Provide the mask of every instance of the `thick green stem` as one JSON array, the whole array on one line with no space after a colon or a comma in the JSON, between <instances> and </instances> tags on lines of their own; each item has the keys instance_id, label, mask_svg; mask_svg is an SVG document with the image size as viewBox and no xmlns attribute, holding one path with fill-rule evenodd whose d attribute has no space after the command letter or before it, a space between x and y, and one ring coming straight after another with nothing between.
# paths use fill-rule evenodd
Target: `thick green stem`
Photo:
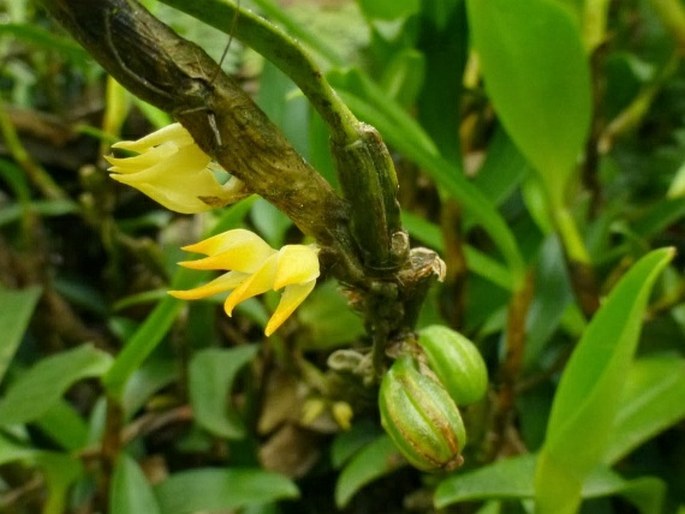
<instances>
[{"instance_id":1,"label":"thick green stem","mask_svg":"<svg viewBox=\"0 0 685 514\"><path fill-rule=\"evenodd\" d=\"M569 260L586 265L590 265L590 257L584 242L580 235L573 217L566 207L558 207L553 210L554 221Z\"/></svg>"},{"instance_id":2,"label":"thick green stem","mask_svg":"<svg viewBox=\"0 0 685 514\"><path fill-rule=\"evenodd\" d=\"M586 50L590 53L601 44L605 38L609 0L586 0L583 9L583 38Z\"/></svg>"}]
</instances>

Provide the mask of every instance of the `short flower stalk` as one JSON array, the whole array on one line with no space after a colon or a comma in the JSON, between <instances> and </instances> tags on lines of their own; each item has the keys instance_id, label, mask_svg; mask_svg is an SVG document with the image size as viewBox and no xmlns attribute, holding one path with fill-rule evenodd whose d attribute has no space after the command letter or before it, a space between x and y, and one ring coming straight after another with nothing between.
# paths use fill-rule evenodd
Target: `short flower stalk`
<instances>
[{"instance_id":1,"label":"short flower stalk","mask_svg":"<svg viewBox=\"0 0 685 514\"><path fill-rule=\"evenodd\" d=\"M283 290L279 304L266 325L264 333L268 336L273 334L305 299L313 289L319 274L318 247L314 245L287 245L279 250L274 249L254 233L244 229L234 229L212 237L198 243L182 247L186 251L204 254L206 257L195 260L181 262L180 265L191 269L204 270L221 270L226 272L210 282L190 290L168 291L173 297L186 300L196 300L209 297L220 293L230 292L224 303L224 309L227 315L231 316L236 305L249 298L265 293L270 290L276 291Z\"/></svg>"}]
</instances>

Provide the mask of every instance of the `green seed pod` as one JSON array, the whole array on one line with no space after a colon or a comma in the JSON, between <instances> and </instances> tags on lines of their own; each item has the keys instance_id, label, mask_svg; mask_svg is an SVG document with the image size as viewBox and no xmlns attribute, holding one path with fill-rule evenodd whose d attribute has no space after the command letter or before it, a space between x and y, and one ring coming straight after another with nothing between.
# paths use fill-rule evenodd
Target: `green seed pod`
<instances>
[{"instance_id":1,"label":"green seed pod","mask_svg":"<svg viewBox=\"0 0 685 514\"><path fill-rule=\"evenodd\" d=\"M419 342L427 357L429 365L457 405L466 405L474 403L482 398L487 391L488 379L486 366L479 351L473 343L461 334L446 327L434 325L419 331Z\"/></svg>"},{"instance_id":2,"label":"green seed pod","mask_svg":"<svg viewBox=\"0 0 685 514\"><path fill-rule=\"evenodd\" d=\"M417 468L425 471L454 470L464 461L460 454L466 442L466 434L459 410L445 389L436 381L420 372L416 360L406 355L396 360L382 380L379 397L379 403L382 425L395 444L407 460Z\"/></svg>"}]
</instances>

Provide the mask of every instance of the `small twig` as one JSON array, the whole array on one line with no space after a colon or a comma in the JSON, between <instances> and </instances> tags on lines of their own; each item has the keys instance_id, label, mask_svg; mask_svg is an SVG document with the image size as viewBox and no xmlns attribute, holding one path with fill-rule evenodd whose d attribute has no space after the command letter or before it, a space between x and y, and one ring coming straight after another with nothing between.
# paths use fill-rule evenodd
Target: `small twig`
<instances>
[{"instance_id":1,"label":"small twig","mask_svg":"<svg viewBox=\"0 0 685 514\"><path fill-rule=\"evenodd\" d=\"M10 117L1 99L0 100L0 131L4 140L5 145L14 159L26 173L31 182L37 187L46 198L55 199L61 199L67 197L66 193L62 190L42 166L31 158L30 154L25 149L18 135Z\"/></svg>"},{"instance_id":2,"label":"small twig","mask_svg":"<svg viewBox=\"0 0 685 514\"><path fill-rule=\"evenodd\" d=\"M184 405L162 412L153 412L147 413L135 419L135 420L118 431L118 438L122 447L127 445L136 439L147 435L174 423L191 421L193 418L193 413L190 405ZM92 445L80 451L77 456L84 460L102 459L103 455L103 448L99 445Z\"/></svg>"},{"instance_id":3,"label":"small twig","mask_svg":"<svg viewBox=\"0 0 685 514\"><path fill-rule=\"evenodd\" d=\"M506 345L506 352L504 360L499 370L498 388L493 416L493 440L487 442L492 445L486 452L490 460L500 454L506 441L510 439L509 430L512 424L519 376L524 354L525 344L525 331L527 314L533 296L534 288L532 275L529 271L522 286L515 292L510 302L507 320Z\"/></svg>"}]
</instances>

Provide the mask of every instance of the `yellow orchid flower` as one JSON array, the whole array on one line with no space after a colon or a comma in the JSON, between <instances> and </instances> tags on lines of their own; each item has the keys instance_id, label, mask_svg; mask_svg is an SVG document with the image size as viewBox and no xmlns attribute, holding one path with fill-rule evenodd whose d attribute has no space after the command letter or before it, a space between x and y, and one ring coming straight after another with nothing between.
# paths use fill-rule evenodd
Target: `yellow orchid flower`
<instances>
[{"instance_id":1,"label":"yellow orchid flower","mask_svg":"<svg viewBox=\"0 0 685 514\"><path fill-rule=\"evenodd\" d=\"M209 238L198 243L183 247L183 250L203 254L207 256L196 260L179 262L179 265L192 269L205 270L227 270L224 274L205 284L189 290L169 291L171 295L179 299L194 300L208 297L221 292L230 292L224 303L224 310L230 317L237 303L271 290L277 291L283 289L281 299L265 328L265 334L270 337L304 300L313 289L319 274L318 247L314 245L286 245L278 251L272 248L256 234L244 229L234 229Z\"/></svg>"},{"instance_id":2,"label":"yellow orchid flower","mask_svg":"<svg viewBox=\"0 0 685 514\"><path fill-rule=\"evenodd\" d=\"M121 158L105 156L106 160L112 165L109 169L111 177L119 182L132 186L170 210L186 214L198 213L235 202L247 195L243 183L233 176L224 184L219 183L212 169L213 164L211 158L201 150L187 130L180 123L174 123L136 141L120 141L111 147L138 153L134 156Z\"/></svg>"}]
</instances>

